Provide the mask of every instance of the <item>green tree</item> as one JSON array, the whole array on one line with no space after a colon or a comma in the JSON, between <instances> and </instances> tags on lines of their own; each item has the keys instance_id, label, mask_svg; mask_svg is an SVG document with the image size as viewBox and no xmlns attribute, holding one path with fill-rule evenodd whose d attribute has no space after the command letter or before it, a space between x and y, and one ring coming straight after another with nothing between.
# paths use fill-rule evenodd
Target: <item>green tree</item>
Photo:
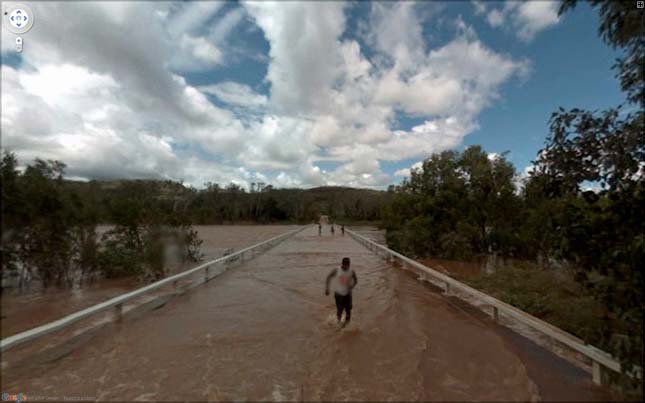
<instances>
[{"instance_id":1,"label":"green tree","mask_svg":"<svg viewBox=\"0 0 645 403\"><path fill-rule=\"evenodd\" d=\"M383 208L383 222L386 229L388 244L398 250L420 256L429 255L456 258L469 258L475 255L489 252L507 254L517 253L513 243L517 237L518 228L516 208L519 203L514 184L515 169L502 155L491 158L478 146L473 146L460 153L449 151L433 155L424 161L421 168L412 170L410 178L406 178L400 186L391 188L392 200Z\"/></svg>"},{"instance_id":2,"label":"green tree","mask_svg":"<svg viewBox=\"0 0 645 403\"><path fill-rule=\"evenodd\" d=\"M603 331L600 344L621 360L625 369L629 371L636 365L643 366L643 265L645 243L642 230L644 197L645 135L644 118L645 54L642 31L643 11L637 9L633 3L602 0L591 0L589 4L599 10L601 22L598 34L611 46L623 52L614 67L628 103L639 104L640 110L633 114L622 113L622 106L599 112L591 112L578 109L567 110L561 109L552 115L550 131L545 147L538 155L536 171L530 181L531 191L539 189L544 193L540 198L533 197L540 207L557 211L546 224L552 233L549 245L557 257L572 262L579 270L578 276L606 306L609 325ZM566 0L561 5L560 14L572 9L578 1ZM583 186L598 186L597 192L585 191Z\"/></svg>"}]
</instances>

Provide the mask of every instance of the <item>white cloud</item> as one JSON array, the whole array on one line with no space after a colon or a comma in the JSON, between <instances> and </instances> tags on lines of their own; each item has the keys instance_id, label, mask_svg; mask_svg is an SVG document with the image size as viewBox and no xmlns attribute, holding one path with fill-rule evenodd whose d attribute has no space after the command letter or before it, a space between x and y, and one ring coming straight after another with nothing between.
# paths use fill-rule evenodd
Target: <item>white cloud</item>
<instances>
[{"instance_id":1,"label":"white cloud","mask_svg":"<svg viewBox=\"0 0 645 403\"><path fill-rule=\"evenodd\" d=\"M493 9L486 15L486 19L489 25L493 27L499 27L503 24L505 20L505 16L503 12L498 9Z\"/></svg>"},{"instance_id":2,"label":"white cloud","mask_svg":"<svg viewBox=\"0 0 645 403\"><path fill-rule=\"evenodd\" d=\"M424 157L437 152L452 148L460 144L464 136L473 131L478 127L476 123L467 119L461 119L454 116L449 117L425 121L422 125L414 126L410 132L400 131L395 131L391 139L379 145L380 158L384 160L397 161L395 160L417 157Z\"/></svg>"},{"instance_id":3,"label":"white cloud","mask_svg":"<svg viewBox=\"0 0 645 403\"><path fill-rule=\"evenodd\" d=\"M172 42L178 44L169 62L169 67L175 71L184 72L192 72L208 70L226 63L226 39L242 20L245 14L244 9L237 7L221 15L220 11L226 2L209 1L203 2L198 2L173 3L171 8L173 12L170 17L163 18L167 34Z\"/></svg>"},{"instance_id":4,"label":"white cloud","mask_svg":"<svg viewBox=\"0 0 645 403\"><path fill-rule=\"evenodd\" d=\"M517 9L516 15L517 21L516 26L519 27L518 36L521 40L530 41L539 32L556 24L559 22L558 9L559 5L559 1L531 1L520 3Z\"/></svg>"},{"instance_id":5,"label":"white cloud","mask_svg":"<svg viewBox=\"0 0 645 403\"><path fill-rule=\"evenodd\" d=\"M199 31L207 21L217 14L222 7L226 4L225 2L211 1L197 1L195 2L188 2L174 5L179 9L173 13L173 17L168 22L168 31L172 36L177 37L185 33L195 33Z\"/></svg>"},{"instance_id":6,"label":"white cloud","mask_svg":"<svg viewBox=\"0 0 645 403\"><path fill-rule=\"evenodd\" d=\"M519 192L523 189L531 174L535 171L536 167L533 163L525 166L523 170L516 174L514 178L514 185L517 192Z\"/></svg>"},{"instance_id":7,"label":"white cloud","mask_svg":"<svg viewBox=\"0 0 645 403\"><path fill-rule=\"evenodd\" d=\"M3 147L16 151L21 158L56 158L68 163L71 176L88 178L147 177L183 179L197 187L208 181L247 184L254 181L272 182L282 186L317 186L326 184L383 187L393 179L382 170L381 162L417 158L457 146L477 127L477 116L500 97L500 86L514 77L526 75L528 63L496 52L487 47L462 20L457 21L458 34L446 42L429 48L423 37L422 18L433 18L416 3L373 3L362 38L346 38L345 3L255 2L224 10L221 3L99 3L32 3L42 17L31 31L20 69L2 66L2 121ZM238 25L256 22L270 45L266 80L270 85L270 96L255 92L248 83L228 78L194 87L181 74L208 71L227 63L228 39ZM399 116L422 117L423 123L404 131L392 128ZM334 161L338 166L328 172L319 167L321 161ZM13 46L12 37L2 36L3 53ZM137 27L130 25L130 15L141 16ZM215 106L207 95L217 97L226 107Z\"/></svg>"},{"instance_id":8,"label":"white cloud","mask_svg":"<svg viewBox=\"0 0 645 403\"><path fill-rule=\"evenodd\" d=\"M177 46L165 29L163 16L153 12L166 9L164 5L149 3L118 3L113 10L108 3L32 3L34 11L51 18L41 18L29 33L29 40L22 55L24 67L18 70L6 65L2 66L2 147L16 152L24 162L36 157L59 159L67 163L69 175L80 177L93 178L140 177L177 178L185 176L182 160L185 156L174 150L175 146L191 148L195 146L215 152L224 152L239 145L244 127L230 112L215 107L198 91L164 68L177 50ZM123 15L140 15L140 29L132 31ZM3 35L2 53L13 47L11 35ZM65 40L59 36L64 32Z\"/></svg>"},{"instance_id":9,"label":"white cloud","mask_svg":"<svg viewBox=\"0 0 645 403\"><path fill-rule=\"evenodd\" d=\"M245 2L244 5L260 27L271 46L269 51L270 61L267 78L271 85L271 101L283 113L297 115L315 113L326 108L328 99L332 93L332 87L340 72L338 68L341 57L339 38L343 31L345 23L344 10L345 4L340 2L307 3L303 2Z\"/></svg>"},{"instance_id":10,"label":"white cloud","mask_svg":"<svg viewBox=\"0 0 645 403\"><path fill-rule=\"evenodd\" d=\"M477 0L473 0L472 3L475 10L474 13L477 15L482 15L486 14L487 9L486 5L483 1Z\"/></svg>"},{"instance_id":11,"label":"white cloud","mask_svg":"<svg viewBox=\"0 0 645 403\"><path fill-rule=\"evenodd\" d=\"M394 175L397 176L406 177L410 176L410 169L408 168L403 168L396 171L395 171Z\"/></svg>"},{"instance_id":12,"label":"white cloud","mask_svg":"<svg viewBox=\"0 0 645 403\"><path fill-rule=\"evenodd\" d=\"M393 66L395 72L404 72L408 69L416 66L419 60L423 60L425 53L425 47L422 35L422 28L416 12L417 5L412 2L389 3L373 2L370 20L370 29L367 38L374 48L383 54Z\"/></svg>"},{"instance_id":13,"label":"white cloud","mask_svg":"<svg viewBox=\"0 0 645 403\"><path fill-rule=\"evenodd\" d=\"M494 7L489 9L482 3L473 0L476 15L485 15L489 25L493 27L507 26L512 27L517 37L521 40L527 42L531 41L538 33L550 27L555 25L559 22L558 9L560 2L555 0L535 1L528 1L520 2L512 0L507 0L501 8Z\"/></svg>"},{"instance_id":14,"label":"white cloud","mask_svg":"<svg viewBox=\"0 0 645 403\"><path fill-rule=\"evenodd\" d=\"M194 37L184 34L178 40L179 46L178 53L172 59L169 65L171 69L181 71L201 71L213 68L222 62L222 51L211 43L205 37Z\"/></svg>"},{"instance_id":15,"label":"white cloud","mask_svg":"<svg viewBox=\"0 0 645 403\"><path fill-rule=\"evenodd\" d=\"M409 168L404 168L400 169L395 172L395 176L409 177L411 175L411 171L414 170L422 170L423 168L423 163L424 162L420 161L415 163Z\"/></svg>"},{"instance_id":16,"label":"white cloud","mask_svg":"<svg viewBox=\"0 0 645 403\"><path fill-rule=\"evenodd\" d=\"M223 102L232 105L248 108L256 108L266 105L267 101L267 97L264 95L256 93L247 85L230 81L198 87L203 92L214 95Z\"/></svg>"}]
</instances>

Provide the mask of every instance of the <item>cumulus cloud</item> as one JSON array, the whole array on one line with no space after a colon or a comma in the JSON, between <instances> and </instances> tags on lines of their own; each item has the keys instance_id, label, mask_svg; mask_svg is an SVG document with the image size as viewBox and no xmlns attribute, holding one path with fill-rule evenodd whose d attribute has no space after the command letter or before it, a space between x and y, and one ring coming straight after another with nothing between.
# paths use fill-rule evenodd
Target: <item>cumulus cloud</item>
<instances>
[{"instance_id":1,"label":"cumulus cloud","mask_svg":"<svg viewBox=\"0 0 645 403\"><path fill-rule=\"evenodd\" d=\"M393 179L383 171L381 162L426 157L430 154L460 145L464 137L478 128L477 116L499 98L501 84L527 74L528 62L495 52L486 46L462 20L456 22L457 33L444 43L429 48L424 38L421 19L423 3L373 3L359 38L346 36L346 3L253 2L229 7L221 2L169 3L141 2L119 3L30 3L41 17L30 33L20 67L2 66L2 122L3 148L17 152L20 158L55 158L67 162L70 176L88 178L157 178L182 179L198 187L205 182L272 182L279 186L339 185L384 187ZM265 79L270 87L268 94L252 90L261 86L217 73L227 62L227 39L239 24L257 24L269 44ZM404 130L392 128L398 116L421 117L422 123ZM5 55L13 46L13 36L3 34L2 51ZM321 161L335 161L335 169L320 169ZM197 86L188 79L197 71L202 78ZM132 15L139 16L139 24L131 24ZM533 11L521 15L540 15Z\"/></svg>"},{"instance_id":2,"label":"cumulus cloud","mask_svg":"<svg viewBox=\"0 0 645 403\"><path fill-rule=\"evenodd\" d=\"M247 85L231 81L228 81L215 84L198 87L203 92L214 95L223 102L231 105L249 108L255 108L264 106L267 102L267 97L264 95L256 93Z\"/></svg>"},{"instance_id":3,"label":"cumulus cloud","mask_svg":"<svg viewBox=\"0 0 645 403\"><path fill-rule=\"evenodd\" d=\"M433 49L426 49L415 3L373 3L368 19L370 29L363 34L373 53L371 61L366 58L360 44L354 39L341 39L344 21L343 4L332 2L283 6L273 3L254 3L245 5L262 29L271 46L268 78L271 84L271 104L311 122L310 140L317 147L313 161L324 160L342 162L336 170L327 174L328 178L341 177L353 183L375 183L384 177L377 160L395 161L413 157L420 157L458 145L463 137L477 128L476 116L498 98L500 85L515 76L526 76L529 64L523 60L518 61L490 50L477 37L471 28L459 21L457 37L445 44ZM426 123L409 131L391 130L392 120L397 113L427 117ZM372 177L357 169L365 161L366 149L374 163L370 167ZM305 23L284 23L295 15L301 15ZM310 20L312 15L326 15L324 21ZM314 38L310 32L318 33Z\"/></svg>"},{"instance_id":4,"label":"cumulus cloud","mask_svg":"<svg viewBox=\"0 0 645 403\"><path fill-rule=\"evenodd\" d=\"M495 27L506 25L512 28L519 39L526 42L530 41L540 32L559 23L558 8L560 2L555 0L549 1L528 1L522 2L507 0L502 7L490 7L489 9L487 4L480 1L472 1L474 11L476 15L485 15L486 20L490 26Z\"/></svg>"},{"instance_id":5,"label":"cumulus cloud","mask_svg":"<svg viewBox=\"0 0 645 403\"><path fill-rule=\"evenodd\" d=\"M222 51L202 37L194 37L184 34L178 39L179 47L179 53L171 60L169 65L172 69L182 71L199 71L214 67L222 62Z\"/></svg>"},{"instance_id":6,"label":"cumulus cloud","mask_svg":"<svg viewBox=\"0 0 645 403\"><path fill-rule=\"evenodd\" d=\"M514 24L518 29L518 37L526 41L530 41L537 33L558 23L559 17L557 12L559 4L559 1L537 1L535 2L529 2L521 3L516 7Z\"/></svg>"},{"instance_id":7,"label":"cumulus cloud","mask_svg":"<svg viewBox=\"0 0 645 403\"><path fill-rule=\"evenodd\" d=\"M338 67L341 56L338 37L342 34L345 25L344 10L345 4L340 2L309 3L301 2L247 2L243 4L262 30L271 47L269 53L270 61L266 78L271 84L271 101L280 108L282 113L298 115L316 112L326 107L325 100L331 95L332 87L339 73Z\"/></svg>"},{"instance_id":8,"label":"cumulus cloud","mask_svg":"<svg viewBox=\"0 0 645 403\"><path fill-rule=\"evenodd\" d=\"M421 170L423 167L423 163L424 162L420 161L415 163L409 168L404 168L400 169L395 172L395 176L409 177L411 175L411 171L416 170Z\"/></svg>"}]
</instances>

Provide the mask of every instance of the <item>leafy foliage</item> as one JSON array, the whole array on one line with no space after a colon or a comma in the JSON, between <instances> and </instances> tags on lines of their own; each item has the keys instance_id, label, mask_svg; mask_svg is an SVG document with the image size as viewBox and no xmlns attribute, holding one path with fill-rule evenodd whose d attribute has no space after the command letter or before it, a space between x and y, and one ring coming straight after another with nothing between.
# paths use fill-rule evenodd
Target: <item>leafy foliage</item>
<instances>
[{"instance_id":1,"label":"leafy foliage","mask_svg":"<svg viewBox=\"0 0 645 403\"><path fill-rule=\"evenodd\" d=\"M65 165L57 161L37 161L21 170L13 153L5 153L0 170L2 174L2 277L20 275L22 285L27 285L31 279L39 280L44 285L71 285L75 279L92 277L96 274L112 277L136 275L146 279L154 279L163 276L169 260L199 260L201 240L191 224L286 222L311 222L323 214L331 216L333 220L347 222L379 220L382 202L387 196L384 192L336 187L307 189L275 189L262 183L253 183L249 191L235 184L224 187L210 182L202 191L171 181L146 181L78 182L63 180ZM101 235L97 231L98 223L108 224L112 227Z\"/></svg>"},{"instance_id":2,"label":"leafy foliage","mask_svg":"<svg viewBox=\"0 0 645 403\"><path fill-rule=\"evenodd\" d=\"M529 262L521 262L513 261L512 264L498 265L495 275L481 274L466 281L472 286L498 298L575 335L591 344L597 344L602 337L602 329L609 327L604 314L606 310L600 302L589 295L580 283L574 281L566 272L543 269Z\"/></svg>"},{"instance_id":3,"label":"leafy foliage","mask_svg":"<svg viewBox=\"0 0 645 403\"><path fill-rule=\"evenodd\" d=\"M602 320L592 329L581 331L584 337L610 352L621 361L627 372L638 366L643 367L643 336L645 237L643 233L645 194L645 103L645 55L642 32L642 12L631 2L589 0L590 5L599 9L601 21L599 34L608 44L623 51L614 68L626 94L626 102L639 105L640 109L633 113L624 113L624 104L604 111L565 110L561 108L550 117L550 131L544 148L538 154L533 171L522 189L514 189L513 167L502 158L490 160L479 147L471 147L462 153L448 152L432 156L400 186L391 188L392 202L384 208L384 223L388 231L387 242L394 248L412 254L463 258L478 254L492 253L534 260L543 268L555 265L570 265L576 269L575 278L603 307ZM557 297L550 295L549 282L533 290L526 289L521 277L513 278L501 273L493 277L503 282L499 287L506 290L502 298L538 316L548 316L554 311L550 306ZM576 5L577 0L564 0L560 12L564 13ZM490 286L492 280L480 279L479 286ZM585 305L576 304L576 313ZM583 318L582 314L568 319Z\"/></svg>"},{"instance_id":4,"label":"leafy foliage","mask_svg":"<svg viewBox=\"0 0 645 403\"><path fill-rule=\"evenodd\" d=\"M406 253L419 256L429 255L452 258L469 258L476 254L493 252L512 257L518 253L514 240L518 235L520 225L519 216L514 208L519 202L514 185L515 169L503 156L490 156L478 146L473 146L460 153L449 151L434 155L424 161L421 169L412 170L410 178L397 187L391 187L392 201L383 210L383 224L387 231L388 244Z\"/></svg>"},{"instance_id":5,"label":"leafy foliage","mask_svg":"<svg viewBox=\"0 0 645 403\"><path fill-rule=\"evenodd\" d=\"M95 182L81 185L63 180L65 166L62 162L37 160L20 171L14 154L5 153L1 162L0 171L2 175L2 277L19 276L19 286L27 286L34 278L46 287L51 285L68 286L95 273L99 273L110 277L133 274L140 274L150 278L157 278L163 275L168 258L168 248L174 245L180 259L200 259L199 246L201 242L190 225L190 218L185 215L176 197L159 197L156 184L148 183L125 182L104 191ZM102 221L112 223L114 227L100 238L97 233L97 224ZM184 189L181 185L173 189Z\"/></svg>"},{"instance_id":6,"label":"leafy foliage","mask_svg":"<svg viewBox=\"0 0 645 403\"><path fill-rule=\"evenodd\" d=\"M192 222L202 224L215 224L241 222L265 223L286 221L303 223L318 220L320 215L327 215L338 222L373 221L380 218L381 205L387 195L374 190L337 187L330 187L307 189L275 189L262 183L252 184L249 191L234 184L224 187L209 182L204 190L199 191L192 189L188 206Z\"/></svg>"}]
</instances>

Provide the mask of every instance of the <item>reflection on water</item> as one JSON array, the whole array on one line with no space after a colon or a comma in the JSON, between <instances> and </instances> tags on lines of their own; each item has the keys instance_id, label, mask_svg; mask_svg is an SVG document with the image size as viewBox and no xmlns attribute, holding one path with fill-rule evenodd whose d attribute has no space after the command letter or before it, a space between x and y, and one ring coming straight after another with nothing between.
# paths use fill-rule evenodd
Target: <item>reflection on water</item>
<instances>
[{"instance_id":1,"label":"reflection on water","mask_svg":"<svg viewBox=\"0 0 645 403\"><path fill-rule=\"evenodd\" d=\"M22 292L8 288L3 291L0 301L0 326L2 338L18 333L59 318L144 285L134 277L116 279L103 279L87 284L80 288L66 289L51 288L46 290L41 289L37 284ZM239 249L292 230L295 226L273 225L256 226L248 225L231 225L227 226L216 225L212 226L194 226L203 241L201 249L205 261L222 256L227 249ZM195 263L175 263L166 270L168 274L177 273L195 265ZM111 227L105 226L98 226L97 231L99 235L107 231Z\"/></svg>"},{"instance_id":2,"label":"reflection on water","mask_svg":"<svg viewBox=\"0 0 645 403\"><path fill-rule=\"evenodd\" d=\"M360 227L352 227L352 230L369 239L382 245L386 245L385 230L374 228L376 227L362 226Z\"/></svg>"},{"instance_id":3,"label":"reflection on water","mask_svg":"<svg viewBox=\"0 0 645 403\"><path fill-rule=\"evenodd\" d=\"M481 258L470 261L463 261L434 258L425 258L423 259L419 259L419 262L433 269L458 279L469 279L483 272L486 266L486 258Z\"/></svg>"},{"instance_id":4,"label":"reflection on water","mask_svg":"<svg viewBox=\"0 0 645 403\"><path fill-rule=\"evenodd\" d=\"M173 299L165 306L135 319L113 324L100 332L88 342L56 361L35 365L20 372L3 371L1 389L39 395L92 396L100 400L216 400L223 401L334 400L392 401L411 400L515 400L526 401L540 399L540 391L526 369L550 372L548 357L541 355L537 365L527 366L528 358L521 358L517 351L490 321L446 298L409 271L397 268L383 261L348 236L318 235L317 227L313 226L244 264L234 267L215 280ZM358 277L351 325L342 330L335 324L333 298L324 294L324 278L347 255ZM554 372L555 399L563 389L571 396L589 398L589 386L559 379L561 372Z\"/></svg>"},{"instance_id":5,"label":"reflection on water","mask_svg":"<svg viewBox=\"0 0 645 403\"><path fill-rule=\"evenodd\" d=\"M487 260L484 256L468 261L464 261L435 258L428 258L418 259L419 262L427 266L443 273L459 279L466 279L474 277L484 271L486 266ZM356 232L369 239L382 245L386 246L385 231L371 227L357 227L353 228Z\"/></svg>"},{"instance_id":6,"label":"reflection on water","mask_svg":"<svg viewBox=\"0 0 645 403\"><path fill-rule=\"evenodd\" d=\"M228 272L216 280L177 298L163 308L149 313L137 320L108 328L89 343L54 363L36 368L30 377L3 376L4 387L45 394L53 384L60 393L95 396L100 399L227 400L444 400L482 399L529 400L537 393L521 362L506 348L502 339L493 331L454 310L410 273L388 265L347 236L318 236L316 228L312 227L253 260ZM329 319L334 313L333 299L324 295L324 277L348 255L360 281L355 291L353 323L342 331Z\"/></svg>"}]
</instances>

